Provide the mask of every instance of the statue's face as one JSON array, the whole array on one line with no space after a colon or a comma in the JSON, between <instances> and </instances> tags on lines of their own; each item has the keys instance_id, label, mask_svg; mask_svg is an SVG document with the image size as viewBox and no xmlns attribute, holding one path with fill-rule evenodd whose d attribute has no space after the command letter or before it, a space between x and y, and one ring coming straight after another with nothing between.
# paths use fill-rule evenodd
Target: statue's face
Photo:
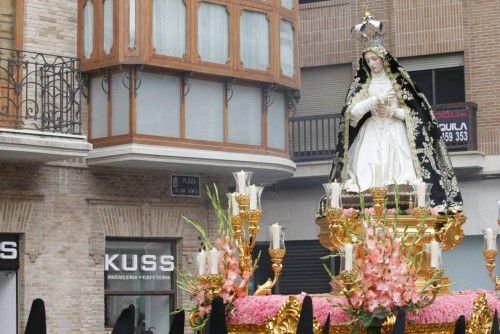
<instances>
[{"instance_id":1,"label":"statue's face","mask_svg":"<svg viewBox=\"0 0 500 334\"><path fill-rule=\"evenodd\" d=\"M372 73L380 73L383 69L383 62L381 58L378 55L371 51L369 51L364 54L364 58L369 68Z\"/></svg>"}]
</instances>

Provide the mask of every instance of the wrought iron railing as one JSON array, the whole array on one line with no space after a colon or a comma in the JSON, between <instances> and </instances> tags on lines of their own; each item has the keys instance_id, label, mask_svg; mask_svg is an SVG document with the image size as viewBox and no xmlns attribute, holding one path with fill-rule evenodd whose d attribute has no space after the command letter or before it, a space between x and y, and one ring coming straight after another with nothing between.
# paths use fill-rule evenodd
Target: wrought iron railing
<instances>
[{"instance_id":1,"label":"wrought iron railing","mask_svg":"<svg viewBox=\"0 0 500 334\"><path fill-rule=\"evenodd\" d=\"M290 154L295 162L326 160L332 159L334 155L337 141L340 119L340 113L332 114L309 116L304 116L291 118L289 124L289 132L290 136L289 140ZM443 137L450 151L466 151L477 150L476 117L477 105L473 103L456 103L432 106L438 120Z\"/></svg>"},{"instance_id":2,"label":"wrought iron railing","mask_svg":"<svg viewBox=\"0 0 500 334\"><path fill-rule=\"evenodd\" d=\"M69 57L0 48L0 127L4 127L19 129L29 129L48 132L71 134L82 134L82 107L81 103L83 83L78 59Z\"/></svg>"}]
</instances>

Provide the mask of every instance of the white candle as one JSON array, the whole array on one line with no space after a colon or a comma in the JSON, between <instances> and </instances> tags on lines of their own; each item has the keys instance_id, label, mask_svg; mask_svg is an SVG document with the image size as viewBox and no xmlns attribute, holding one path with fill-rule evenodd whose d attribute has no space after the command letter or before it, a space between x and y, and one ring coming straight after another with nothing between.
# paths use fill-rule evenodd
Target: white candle
<instances>
[{"instance_id":1,"label":"white candle","mask_svg":"<svg viewBox=\"0 0 500 334\"><path fill-rule=\"evenodd\" d=\"M219 272L218 266L219 264L219 258L220 254L218 250L215 248L214 248L210 250L209 255L209 273L212 275L217 275Z\"/></svg>"},{"instance_id":2,"label":"white candle","mask_svg":"<svg viewBox=\"0 0 500 334\"><path fill-rule=\"evenodd\" d=\"M417 206L421 208L425 207L426 185L427 184L423 182L419 182L418 184L417 182Z\"/></svg>"},{"instance_id":3,"label":"white candle","mask_svg":"<svg viewBox=\"0 0 500 334\"><path fill-rule=\"evenodd\" d=\"M272 224L270 228L271 234L271 245L272 249L278 249L281 247L280 246L281 226L279 224L275 223L273 224Z\"/></svg>"},{"instance_id":4,"label":"white candle","mask_svg":"<svg viewBox=\"0 0 500 334\"><path fill-rule=\"evenodd\" d=\"M249 206L250 210L258 209L257 208L257 189L255 185L250 185L249 187L249 191L250 207Z\"/></svg>"},{"instance_id":5,"label":"white candle","mask_svg":"<svg viewBox=\"0 0 500 334\"><path fill-rule=\"evenodd\" d=\"M434 240L432 240L430 244L430 254L431 252L430 266L433 268L438 268L439 270L439 263L440 251L440 246L438 242Z\"/></svg>"},{"instance_id":6,"label":"white candle","mask_svg":"<svg viewBox=\"0 0 500 334\"><path fill-rule=\"evenodd\" d=\"M491 228L486 228L485 233L486 242L486 246L487 250L494 250L495 248L495 243L493 235L493 232Z\"/></svg>"},{"instance_id":7,"label":"white candle","mask_svg":"<svg viewBox=\"0 0 500 334\"><path fill-rule=\"evenodd\" d=\"M353 245L349 243L346 243L344 247L345 266L345 270L346 272L350 272L352 271L353 263Z\"/></svg>"},{"instance_id":8,"label":"white candle","mask_svg":"<svg viewBox=\"0 0 500 334\"><path fill-rule=\"evenodd\" d=\"M375 187L379 187L383 186L384 177L383 174L383 165L380 163L375 163L374 170L374 183Z\"/></svg>"},{"instance_id":9,"label":"white candle","mask_svg":"<svg viewBox=\"0 0 500 334\"><path fill-rule=\"evenodd\" d=\"M236 200L236 193L232 193L231 196L231 211L232 216L238 216L239 214L239 206Z\"/></svg>"},{"instance_id":10,"label":"white candle","mask_svg":"<svg viewBox=\"0 0 500 334\"><path fill-rule=\"evenodd\" d=\"M239 172L237 172L237 192L241 194L244 194L245 192L245 173L243 170Z\"/></svg>"},{"instance_id":11,"label":"white candle","mask_svg":"<svg viewBox=\"0 0 500 334\"><path fill-rule=\"evenodd\" d=\"M331 196L330 207L333 208L340 208L341 185L341 184L336 182L332 182L331 185Z\"/></svg>"},{"instance_id":12,"label":"white candle","mask_svg":"<svg viewBox=\"0 0 500 334\"><path fill-rule=\"evenodd\" d=\"M206 265L207 255L205 251L203 250L201 250L197 255L196 262L197 260L198 271L198 275L200 276L204 276L206 273Z\"/></svg>"}]
</instances>

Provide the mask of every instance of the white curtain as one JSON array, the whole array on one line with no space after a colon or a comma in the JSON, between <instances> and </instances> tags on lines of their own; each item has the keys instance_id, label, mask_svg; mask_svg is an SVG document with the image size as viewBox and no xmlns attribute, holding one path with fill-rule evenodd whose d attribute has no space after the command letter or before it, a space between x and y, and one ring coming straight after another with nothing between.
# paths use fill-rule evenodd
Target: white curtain
<instances>
[{"instance_id":1,"label":"white curtain","mask_svg":"<svg viewBox=\"0 0 500 334\"><path fill-rule=\"evenodd\" d=\"M280 32L280 56L281 70L284 75L291 78L294 76L294 44L292 24L289 22L281 19Z\"/></svg>"},{"instance_id":2,"label":"white curtain","mask_svg":"<svg viewBox=\"0 0 500 334\"><path fill-rule=\"evenodd\" d=\"M193 139L223 142L223 131L224 89L224 85L218 82L190 79L189 82L190 88L189 92L186 96L185 105L185 134L187 139Z\"/></svg>"},{"instance_id":3,"label":"white curtain","mask_svg":"<svg viewBox=\"0 0 500 334\"><path fill-rule=\"evenodd\" d=\"M157 54L178 57L183 57L186 52L186 6L183 0L153 0L153 46Z\"/></svg>"},{"instance_id":4,"label":"white curtain","mask_svg":"<svg viewBox=\"0 0 500 334\"><path fill-rule=\"evenodd\" d=\"M261 145L261 126L262 104L262 92L260 88L238 85L232 85L232 90L233 94L228 106L229 110L228 125L228 130L229 142L250 145Z\"/></svg>"},{"instance_id":5,"label":"white curtain","mask_svg":"<svg viewBox=\"0 0 500 334\"><path fill-rule=\"evenodd\" d=\"M129 47L130 49L134 49L136 45L136 1L134 0L129 0Z\"/></svg>"},{"instance_id":6,"label":"white curtain","mask_svg":"<svg viewBox=\"0 0 500 334\"><path fill-rule=\"evenodd\" d=\"M90 83L90 96L91 118L91 134L92 138L100 138L108 136L107 130L108 122L108 115L107 111L108 107L108 97L104 91L102 87L102 83L103 77L101 76L91 78Z\"/></svg>"},{"instance_id":7,"label":"white curtain","mask_svg":"<svg viewBox=\"0 0 500 334\"><path fill-rule=\"evenodd\" d=\"M103 50L104 54L109 55L111 51L113 44L113 0L104 0L103 7Z\"/></svg>"},{"instance_id":8,"label":"white curtain","mask_svg":"<svg viewBox=\"0 0 500 334\"><path fill-rule=\"evenodd\" d=\"M83 30L84 38L83 36L84 41L83 46L83 54L85 58L90 58L93 51L93 4L92 0L87 0L85 4L83 9L84 15L84 25Z\"/></svg>"},{"instance_id":9,"label":"white curtain","mask_svg":"<svg viewBox=\"0 0 500 334\"><path fill-rule=\"evenodd\" d=\"M129 134L129 90L124 86L122 81L123 75L127 75L123 72L117 72L111 75L111 97L112 105L111 103L112 115L112 132L111 132L113 136L118 135Z\"/></svg>"},{"instance_id":10,"label":"white curtain","mask_svg":"<svg viewBox=\"0 0 500 334\"><path fill-rule=\"evenodd\" d=\"M265 70L269 67L269 24L265 14L249 11L243 11L241 15L240 26L240 48L241 60L244 67L252 69Z\"/></svg>"},{"instance_id":11,"label":"white curtain","mask_svg":"<svg viewBox=\"0 0 500 334\"><path fill-rule=\"evenodd\" d=\"M285 99L283 93L275 91L273 94L273 102L269 108L267 115L268 115L268 126L267 130L268 142L268 147L280 149L285 149L285 126L286 112Z\"/></svg>"},{"instance_id":12,"label":"white curtain","mask_svg":"<svg viewBox=\"0 0 500 334\"><path fill-rule=\"evenodd\" d=\"M229 47L229 16L226 7L221 5L206 3L201 3L198 10L198 53L203 61L225 64L228 59Z\"/></svg>"},{"instance_id":13,"label":"white curtain","mask_svg":"<svg viewBox=\"0 0 500 334\"><path fill-rule=\"evenodd\" d=\"M293 8L293 4L294 0L281 0L281 6L290 10L294 9Z\"/></svg>"}]
</instances>

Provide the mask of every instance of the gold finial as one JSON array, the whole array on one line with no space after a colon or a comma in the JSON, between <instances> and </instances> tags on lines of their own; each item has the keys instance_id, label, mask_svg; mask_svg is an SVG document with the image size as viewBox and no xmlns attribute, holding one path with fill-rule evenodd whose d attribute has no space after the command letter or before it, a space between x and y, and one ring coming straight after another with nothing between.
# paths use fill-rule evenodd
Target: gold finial
<instances>
[{"instance_id":1,"label":"gold finial","mask_svg":"<svg viewBox=\"0 0 500 334\"><path fill-rule=\"evenodd\" d=\"M365 4L363 7L364 12L365 12L364 16L367 17L371 16L370 15L368 7L369 6Z\"/></svg>"}]
</instances>

